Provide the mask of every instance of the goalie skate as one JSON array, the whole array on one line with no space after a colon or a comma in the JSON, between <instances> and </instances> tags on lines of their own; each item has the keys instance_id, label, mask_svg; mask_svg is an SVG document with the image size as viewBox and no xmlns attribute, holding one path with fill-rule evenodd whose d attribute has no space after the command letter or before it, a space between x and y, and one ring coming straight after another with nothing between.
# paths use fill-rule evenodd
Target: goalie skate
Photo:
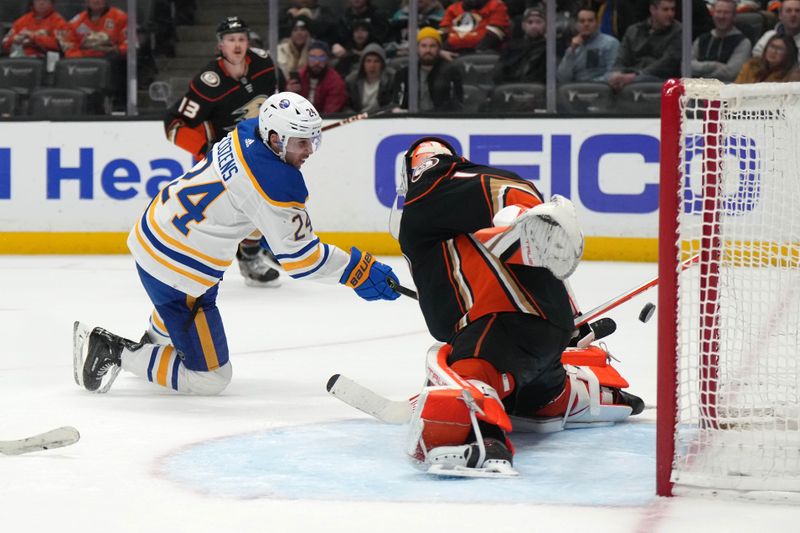
<instances>
[{"instance_id":1,"label":"goalie skate","mask_svg":"<svg viewBox=\"0 0 800 533\"><path fill-rule=\"evenodd\" d=\"M523 261L526 265L548 268L557 279L566 279L575 271L583 253L584 239L576 218L574 206L569 200L555 194L549 202L535 206L514 221L520 230L520 245Z\"/></svg>"},{"instance_id":2,"label":"goalie skate","mask_svg":"<svg viewBox=\"0 0 800 533\"><path fill-rule=\"evenodd\" d=\"M443 446L431 449L427 455L426 462L431 464L427 471L428 474L446 477L501 478L517 477L519 473L512 467L512 454L503 443L495 439L487 438L484 442L483 451L478 443L467 444L459 446Z\"/></svg>"},{"instance_id":3,"label":"goalie skate","mask_svg":"<svg viewBox=\"0 0 800 533\"><path fill-rule=\"evenodd\" d=\"M433 465L428 469L427 473L433 475L441 477L487 478L514 478L519 477L519 472L509 465L504 463L499 464L488 464L484 467L480 468L472 468L460 466L439 464Z\"/></svg>"},{"instance_id":4,"label":"goalie skate","mask_svg":"<svg viewBox=\"0 0 800 533\"><path fill-rule=\"evenodd\" d=\"M92 392L104 393L108 391L121 370L121 363L122 339L101 328L89 326L76 320L73 329L73 371L76 384Z\"/></svg>"}]
</instances>

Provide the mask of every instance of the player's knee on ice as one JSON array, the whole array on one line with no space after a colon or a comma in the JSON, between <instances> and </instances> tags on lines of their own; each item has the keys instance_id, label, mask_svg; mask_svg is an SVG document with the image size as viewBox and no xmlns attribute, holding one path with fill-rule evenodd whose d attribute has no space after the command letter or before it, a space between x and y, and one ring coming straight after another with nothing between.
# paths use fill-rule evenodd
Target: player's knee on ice
<instances>
[{"instance_id":1,"label":"player's knee on ice","mask_svg":"<svg viewBox=\"0 0 800 533\"><path fill-rule=\"evenodd\" d=\"M221 393L227 386L230 382L232 377L232 366L230 362L227 363L213 371L194 371L183 368L179 380L179 392L187 394L198 395L216 395Z\"/></svg>"}]
</instances>

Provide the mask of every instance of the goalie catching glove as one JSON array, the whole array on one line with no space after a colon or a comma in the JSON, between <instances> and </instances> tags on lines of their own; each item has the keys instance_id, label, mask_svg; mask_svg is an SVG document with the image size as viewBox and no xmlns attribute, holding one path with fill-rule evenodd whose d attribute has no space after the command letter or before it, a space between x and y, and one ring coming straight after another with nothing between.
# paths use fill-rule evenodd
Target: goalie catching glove
<instances>
[{"instance_id":1,"label":"goalie catching glove","mask_svg":"<svg viewBox=\"0 0 800 533\"><path fill-rule=\"evenodd\" d=\"M387 300L395 300L401 295L390 287L386 280L390 279L399 285L399 280L388 265L379 262L368 252L363 252L352 246L350 254L350 260L340 279L341 283L354 289L357 295L366 300L370 301L382 299Z\"/></svg>"},{"instance_id":2,"label":"goalie catching glove","mask_svg":"<svg viewBox=\"0 0 800 533\"><path fill-rule=\"evenodd\" d=\"M548 268L556 278L563 280L570 276L576 269L583 252L584 238L578 224L574 206L570 200L555 194L549 202L538 205L526 211L513 221L513 225L519 229L520 248L525 265Z\"/></svg>"}]
</instances>

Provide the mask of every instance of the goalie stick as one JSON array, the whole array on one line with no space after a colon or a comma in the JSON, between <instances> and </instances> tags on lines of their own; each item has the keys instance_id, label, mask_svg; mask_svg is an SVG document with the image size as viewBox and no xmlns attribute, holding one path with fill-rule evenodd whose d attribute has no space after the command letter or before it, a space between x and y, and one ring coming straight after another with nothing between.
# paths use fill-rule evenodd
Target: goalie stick
<instances>
[{"instance_id":1,"label":"goalie stick","mask_svg":"<svg viewBox=\"0 0 800 533\"><path fill-rule=\"evenodd\" d=\"M30 437L16 440L0 441L0 453L7 455L17 455L31 452L63 447L76 443L81 438L78 430L70 426L64 426Z\"/></svg>"},{"instance_id":2,"label":"goalie stick","mask_svg":"<svg viewBox=\"0 0 800 533\"><path fill-rule=\"evenodd\" d=\"M627 291L616 297L575 318L575 323L576 327L580 327L595 318L606 313L620 305L628 301L635 296L658 284L659 279L657 276L647 282ZM680 266L681 272L687 269L693 264L699 260L701 255L697 254L684 261Z\"/></svg>"},{"instance_id":3,"label":"goalie stick","mask_svg":"<svg viewBox=\"0 0 800 533\"><path fill-rule=\"evenodd\" d=\"M393 401L369 389L349 378L340 374L334 374L329 378L326 388L329 393L343 402L383 422L391 424L406 424L410 419L417 397L413 396L408 400ZM603 318L590 324L593 335L587 345L591 342L604 338L616 330L616 324L610 318ZM579 347L585 347L579 343Z\"/></svg>"},{"instance_id":4,"label":"goalie stick","mask_svg":"<svg viewBox=\"0 0 800 533\"><path fill-rule=\"evenodd\" d=\"M416 401L416 395L408 400L394 401L378 394L358 383L340 374L334 374L329 380L326 386L328 393L345 403L383 422L391 424L404 424L410 421L414 402Z\"/></svg>"},{"instance_id":5,"label":"goalie stick","mask_svg":"<svg viewBox=\"0 0 800 533\"><path fill-rule=\"evenodd\" d=\"M625 292L598 306L587 312L580 315L575 318L575 326L578 328L588 323L594 319L606 313L658 284L658 276L646 282ZM413 290L405 287L391 279L387 278L387 283L390 288L403 295L414 299L418 299L418 294ZM699 253L684 261L681 265L681 271L685 270L700 259Z\"/></svg>"}]
</instances>

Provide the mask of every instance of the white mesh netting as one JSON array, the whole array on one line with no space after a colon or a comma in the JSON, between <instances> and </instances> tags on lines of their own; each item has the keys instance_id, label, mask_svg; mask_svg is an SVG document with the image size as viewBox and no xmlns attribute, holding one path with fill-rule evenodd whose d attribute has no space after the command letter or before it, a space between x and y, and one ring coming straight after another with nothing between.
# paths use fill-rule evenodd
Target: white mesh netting
<instances>
[{"instance_id":1,"label":"white mesh netting","mask_svg":"<svg viewBox=\"0 0 800 533\"><path fill-rule=\"evenodd\" d=\"M750 86L729 86L697 80L686 80L682 108L681 180L678 220L681 261L699 254L701 259L679 276L677 320L678 393L678 416L672 479L680 493L680 486L741 491L800 491L800 204L800 84L761 84Z\"/></svg>"}]
</instances>

